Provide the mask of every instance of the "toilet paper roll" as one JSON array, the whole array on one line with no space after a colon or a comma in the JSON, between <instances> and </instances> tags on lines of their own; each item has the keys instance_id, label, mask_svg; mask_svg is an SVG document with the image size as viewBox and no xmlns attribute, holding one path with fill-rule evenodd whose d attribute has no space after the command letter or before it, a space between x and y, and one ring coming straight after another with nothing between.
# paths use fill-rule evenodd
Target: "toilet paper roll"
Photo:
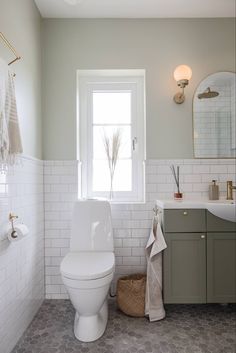
<instances>
[{"instance_id":1,"label":"toilet paper roll","mask_svg":"<svg viewBox=\"0 0 236 353\"><path fill-rule=\"evenodd\" d=\"M25 224L17 224L15 225L14 226L14 231L12 231L12 228L9 229L7 233L7 236L10 242L15 242L19 241L28 235L29 231L29 230Z\"/></svg>"}]
</instances>

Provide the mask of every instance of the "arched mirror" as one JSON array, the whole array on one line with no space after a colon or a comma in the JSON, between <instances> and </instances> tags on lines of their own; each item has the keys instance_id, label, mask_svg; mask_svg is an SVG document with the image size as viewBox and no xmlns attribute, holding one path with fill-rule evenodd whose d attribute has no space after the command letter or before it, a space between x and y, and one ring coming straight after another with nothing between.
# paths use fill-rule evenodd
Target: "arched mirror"
<instances>
[{"instance_id":1,"label":"arched mirror","mask_svg":"<svg viewBox=\"0 0 236 353\"><path fill-rule=\"evenodd\" d=\"M195 92L193 99L193 126L194 154L195 158L236 158L236 126L235 107L236 103L235 84L236 74L232 72L218 72L208 76L200 83Z\"/></svg>"}]
</instances>

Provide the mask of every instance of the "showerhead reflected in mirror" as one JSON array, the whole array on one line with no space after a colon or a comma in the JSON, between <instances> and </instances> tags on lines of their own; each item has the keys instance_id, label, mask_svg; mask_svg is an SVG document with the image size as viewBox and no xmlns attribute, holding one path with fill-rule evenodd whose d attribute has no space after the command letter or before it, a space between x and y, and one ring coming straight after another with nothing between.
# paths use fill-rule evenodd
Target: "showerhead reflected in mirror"
<instances>
[{"instance_id":1,"label":"showerhead reflected in mirror","mask_svg":"<svg viewBox=\"0 0 236 353\"><path fill-rule=\"evenodd\" d=\"M203 93L199 93L198 96L199 99L206 99L213 98L219 95L219 92L213 91L209 88L211 87L208 87Z\"/></svg>"},{"instance_id":2,"label":"showerhead reflected in mirror","mask_svg":"<svg viewBox=\"0 0 236 353\"><path fill-rule=\"evenodd\" d=\"M195 158L236 158L236 129L235 106L236 102L235 91L235 85L236 75L232 72L219 72L208 76L200 83L195 92L193 99L193 126L194 152Z\"/></svg>"}]
</instances>

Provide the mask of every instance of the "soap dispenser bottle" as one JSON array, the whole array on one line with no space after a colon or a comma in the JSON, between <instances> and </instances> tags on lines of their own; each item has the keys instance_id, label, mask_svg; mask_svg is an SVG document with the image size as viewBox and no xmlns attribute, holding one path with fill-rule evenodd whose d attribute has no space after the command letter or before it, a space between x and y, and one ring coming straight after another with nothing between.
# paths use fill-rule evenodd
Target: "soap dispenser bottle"
<instances>
[{"instance_id":1,"label":"soap dispenser bottle","mask_svg":"<svg viewBox=\"0 0 236 353\"><path fill-rule=\"evenodd\" d=\"M210 184L209 189L209 200L219 200L219 187L216 183L216 180L212 180L212 184Z\"/></svg>"}]
</instances>

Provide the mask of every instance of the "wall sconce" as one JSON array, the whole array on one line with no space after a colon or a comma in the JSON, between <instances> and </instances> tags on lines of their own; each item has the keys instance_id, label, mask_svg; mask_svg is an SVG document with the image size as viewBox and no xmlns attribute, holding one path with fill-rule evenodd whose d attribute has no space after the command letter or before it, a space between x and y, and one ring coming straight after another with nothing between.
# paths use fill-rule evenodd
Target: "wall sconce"
<instances>
[{"instance_id":1,"label":"wall sconce","mask_svg":"<svg viewBox=\"0 0 236 353\"><path fill-rule=\"evenodd\" d=\"M177 66L174 72L174 77L177 82L177 84L182 90L182 92L179 92L175 94L174 99L175 103L180 104L182 104L183 103L185 99L184 90L185 86L188 85L190 78L191 80L192 75L192 71L190 67L186 65L180 65L178 66Z\"/></svg>"}]
</instances>

